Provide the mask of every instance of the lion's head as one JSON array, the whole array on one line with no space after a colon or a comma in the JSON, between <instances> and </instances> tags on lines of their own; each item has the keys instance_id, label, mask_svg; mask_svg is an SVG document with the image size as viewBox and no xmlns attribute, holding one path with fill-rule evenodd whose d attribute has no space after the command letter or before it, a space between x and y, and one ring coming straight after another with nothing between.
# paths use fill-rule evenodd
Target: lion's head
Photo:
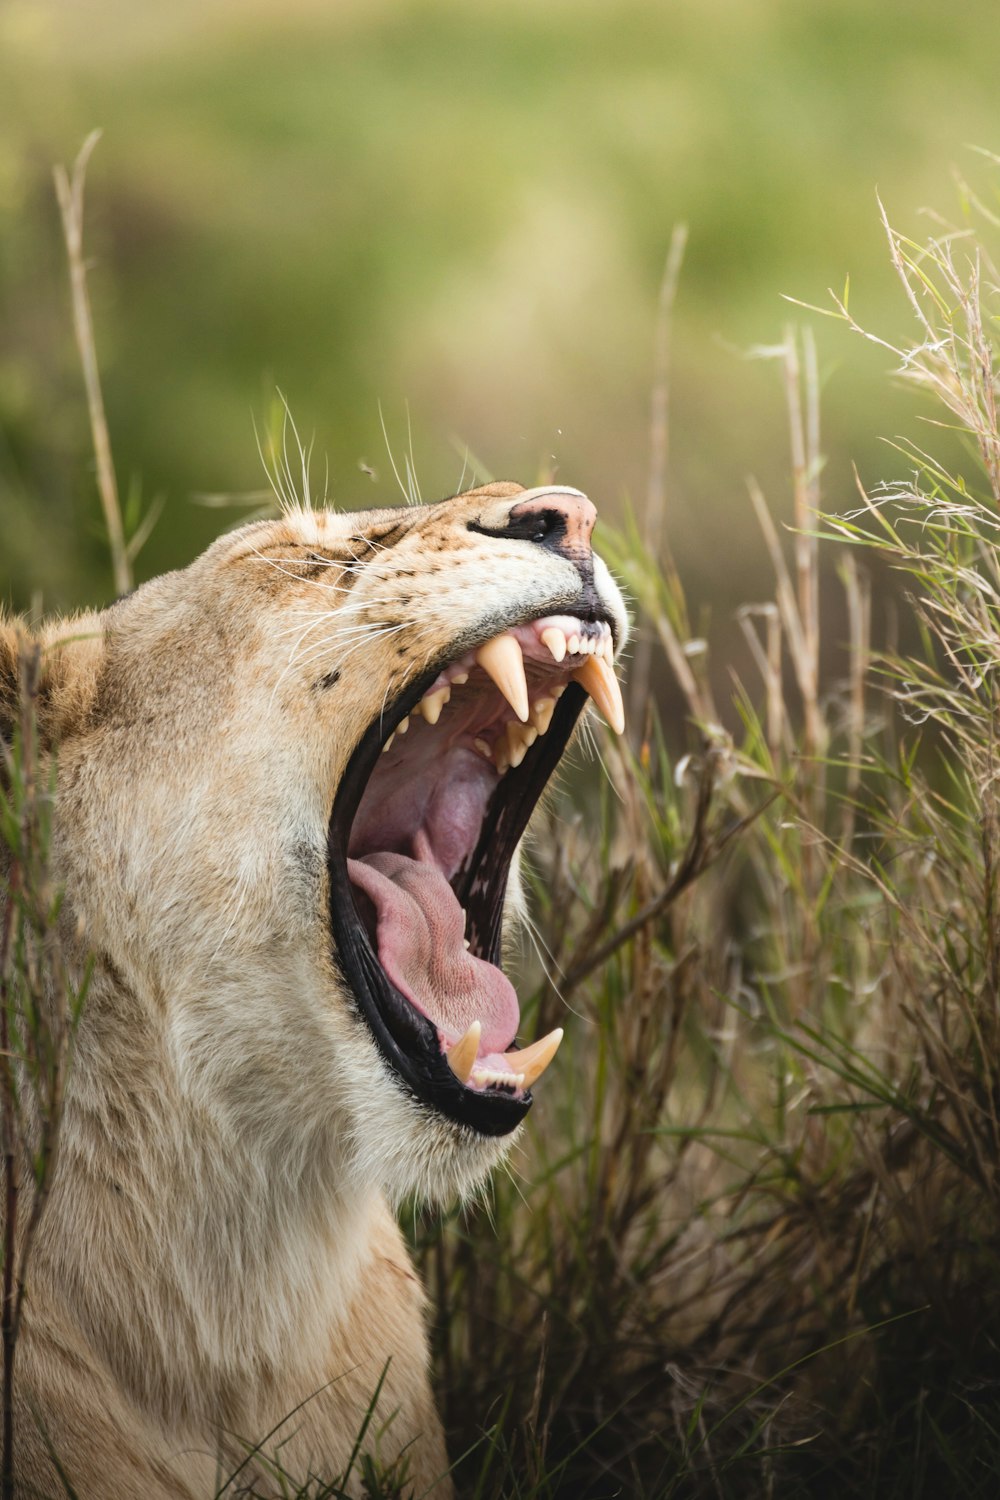
<instances>
[{"instance_id":1,"label":"lion's head","mask_svg":"<svg viewBox=\"0 0 1000 1500\"><path fill-rule=\"evenodd\" d=\"M595 509L576 489L493 484L433 505L352 514L303 509L229 533L186 570L155 579L103 613L47 636L42 717L59 749L59 793L54 852L77 942L116 974L160 1032L169 1086L288 1171L307 1171L310 1152L336 1153L340 1169L398 1193L452 1194L477 1183L531 1105L531 1090L559 1037L517 1050L518 1000L500 965L503 921L519 839L590 695L620 729L621 701L612 664L628 632L620 593L589 544Z\"/></svg>"}]
</instances>

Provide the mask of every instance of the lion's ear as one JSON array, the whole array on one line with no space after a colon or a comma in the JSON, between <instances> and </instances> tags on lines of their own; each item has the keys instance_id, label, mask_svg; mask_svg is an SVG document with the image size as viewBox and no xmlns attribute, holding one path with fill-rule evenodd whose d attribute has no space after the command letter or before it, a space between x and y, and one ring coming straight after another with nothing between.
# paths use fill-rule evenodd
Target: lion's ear
<instances>
[{"instance_id":1,"label":"lion's ear","mask_svg":"<svg viewBox=\"0 0 1000 1500\"><path fill-rule=\"evenodd\" d=\"M20 621L0 618L0 738L9 743L21 714L25 691L34 698L41 744L54 745L88 723L96 692L104 656L103 634L97 616L87 616L46 629L41 635L29 631Z\"/></svg>"},{"instance_id":2,"label":"lion's ear","mask_svg":"<svg viewBox=\"0 0 1000 1500\"><path fill-rule=\"evenodd\" d=\"M57 626L47 628L41 640L39 718L44 741L51 745L69 738L90 725L106 655L106 640L101 620L95 613L60 622Z\"/></svg>"}]
</instances>

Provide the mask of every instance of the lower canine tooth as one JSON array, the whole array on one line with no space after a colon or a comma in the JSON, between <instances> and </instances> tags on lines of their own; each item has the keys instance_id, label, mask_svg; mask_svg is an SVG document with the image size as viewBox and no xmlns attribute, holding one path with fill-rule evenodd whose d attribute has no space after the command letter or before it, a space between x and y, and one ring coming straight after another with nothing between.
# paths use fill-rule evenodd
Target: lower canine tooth
<instances>
[{"instance_id":1,"label":"lower canine tooth","mask_svg":"<svg viewBox=\"0 0 1000 1500\"><path fill-rule=\"evenodd\" d=\"M446 1054L449 1066L460 1083L466 1084L472 1074L478 1052L481 1033L481 1023L477 1020L472 1023L463 1037L450 1048Z\"/></svg>"},{"instance_id":2,"label":"lower canine tooth","mask_svg":"<svg viewBox=\"0 0 1000 1500\"><path fill-rule=\"evenodd\" d=\"M507 1061L522 1074L525 1086L530 1088L548 1067L561 1043L564 1033L562 1028L557 1028L546 1036L527 1047L505 1054Z\"/></svg>"},{"instance_id":3,"label":"lower canine tooth","mask_svg":"<svg viewBox=\"0 0 1000 1500\"><path fill-rule=\"evenodd\" d=\"M587 657L574 675L589 694L608 723L617 734L622 735L625 727L624 707L620 687L613 669L600 657Z\"/></svg>"}]
</instances>

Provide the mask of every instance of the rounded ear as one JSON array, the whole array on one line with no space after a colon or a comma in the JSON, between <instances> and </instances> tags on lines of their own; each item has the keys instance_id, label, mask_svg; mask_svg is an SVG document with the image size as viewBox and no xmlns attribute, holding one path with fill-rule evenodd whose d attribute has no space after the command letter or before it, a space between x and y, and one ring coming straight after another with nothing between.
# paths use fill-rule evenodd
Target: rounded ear
<instances>
[{"instance_id":1,"label":"rounded ear","mask_svg":"<svg viewBox=\"0 0 1000 1500\"><path fill-rule=\"evenodd\" d=\"M99 617L91 615L49 626L41 633L33 633L20 620L0 618L0 739L9 744L22 711L24 692L34 675L34 691L39 739L43 746L52 747L89 723L104 658L104 639Z\"/></svg>"}]
</instances>

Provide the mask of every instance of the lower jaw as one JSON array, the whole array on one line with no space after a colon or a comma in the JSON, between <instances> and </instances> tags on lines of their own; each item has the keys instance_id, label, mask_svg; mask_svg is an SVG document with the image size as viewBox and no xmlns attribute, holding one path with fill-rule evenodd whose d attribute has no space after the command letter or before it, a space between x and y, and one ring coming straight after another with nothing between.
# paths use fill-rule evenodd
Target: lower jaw
<instances>
[{"instance_id":1,"label":"lower jaw","mask_svg":"<svg viewBox=\"0 0 1000 1500\"><path fill-rule=\"evenodd\" d=\"M359 1015L404 1091L429 1111L484 1137L503 1137L515 1129L533 1104L531 1092L512 1094L494 1088L474 1089L459 1083L441 1050L436 1027L392 985L376 954L356 910L346 859L351 824L367 779L381 748L382 726L373 723L344 774L332 810L328 837L329 903L335 962L356 1002ZM509 864L541 792L560 759L588 695L574 683L565 691L548 733L534 744L521 766L507 772L502 796L491 799L467 874L456 892L463 905L471 905L476 871L485 867L491 851L501 850L503 873L490 880L478 926L485 936L483 957L496 964L500 956L501 924Z\"/></svg>"}]
</instances>

